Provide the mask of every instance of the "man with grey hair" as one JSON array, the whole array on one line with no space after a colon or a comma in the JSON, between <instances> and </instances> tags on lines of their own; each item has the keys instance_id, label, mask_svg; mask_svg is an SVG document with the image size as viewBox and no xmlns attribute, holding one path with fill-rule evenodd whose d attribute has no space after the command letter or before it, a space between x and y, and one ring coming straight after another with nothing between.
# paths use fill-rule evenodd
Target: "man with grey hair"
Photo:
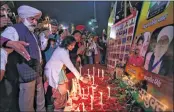
<instances>
[{"instance_id":1,"label":"man with grey hair","mask_svg":"<svg viewBox=\"0 0 174 112\"><path fill-rule=\"evenodd\" d=\"M5 31L0 35L14 41L18 41L18 40L26 42L30 44L26 47L26 49L29 54L31 59L29 61L24 58L15 51L14 51L9 55L8 56L8 60L7 62L5 75L8 80L11 80L12 83L14 79L19 81L19 88L20 89L19 96L19 105L20 111L35 111L33 105L34 107L34 96L36 99L36 111L45 111L45 103L44 92L41 73L41 60L42 60L40 48L40 44L38 40L38 39L34 33L34 29L36 28L38 19L41 17L42 13L41 11L35 8L25 5L23 5L19 7L17 11L19 16L20 17L22 22L6 28ZM14 89L18 89L18 88L12 88Z\"/></svg>"}]
</instances>

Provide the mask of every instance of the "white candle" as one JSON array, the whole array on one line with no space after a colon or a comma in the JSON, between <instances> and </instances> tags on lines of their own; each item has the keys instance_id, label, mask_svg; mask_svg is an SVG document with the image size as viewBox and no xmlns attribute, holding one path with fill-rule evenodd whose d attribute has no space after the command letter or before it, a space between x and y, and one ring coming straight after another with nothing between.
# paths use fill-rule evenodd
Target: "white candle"
<instances>
[{"instance_id":1,"label":"white candle","mask_svg":"<svg viewBox=\"0 0 174 112\"><path fill-rule=\"evenodd\" d=\"M88 76L89 74L89 68L88 70Z\"/></svg>"},{"instance_id":2,"label":"white candle","mask_svg":"<svg viewBox=\"0 0 174 112\"><path fill-rule=\"evenodd\" d=\"M102 68L102 79L104 76L104 70Z\"/></svg>"},{"instance_id":3,"label":"white candle","mask_svg":"<svg viewBox=\"0 0 174 112\"><path fill-rule=\"evenodd\" d=\"M93 80L93 86L94 84L94 79L95 81L94 76L92 76Z\"/></svg>"},{"instance_id":4,"label":"white candle","mask_svg":"<svg viewBox=\"0 0 174 112\"><path fill-rule=\"evenodd\" d=\"M102 99L103 99L102 96L102 92L100 92L100 100L101 104L103 104Z\"/></svg>"},{"instance_id":5,"label":"white candle","mask_svg":"<svg viewBox=\"0 0 174 112\"><path fill-rule=\"evenodd\" d=\"M98 78L99 76L99 72L100 70L98 68Z\"/></svg>"},{"instance_id":6,"label":"white candle","mask_svg":"<svg viewBox=\"0 0 174 112\"><path fill-rule=\"evenodd\" d=\"M83 94L83 99L84 97L85 92L84 94L84 88L82 88Z\"/></svg>"},{"instance_id":7,"label":"white candle","mask_svg":"<svg viewBox=\"0 0 174 112\"><path fill-rule=\"evenodd\" d=\"M110 98L110 87L108 85L107 89L108 87L108 98Z\"/></svg>"},{"instance_id":8,"label":"white candle","mask_svg":"<svg viewBox=\"0 0 174 112\"><path fill-rule=\"evenodd\" d=\"M8 18L7 13L8 12L4 11L4 14L6 18Z\"/></svg>"},{"instance_id":9,"label":"white candle","mask_svg":"<svg viewBox=\"0 0 174 112\"><path fill-rule=\"evenodd\" d=\"M85 111L85 107L84 102L82 104L83 112Z\"/></svg>"},{"instance_id":10,"label":"white candle","mask_svg":"<svg viewBox=\"0 0 174 112\"><path fill-rule=\"evenodd\" d=\"M88 96L89 94L89 85L88 87Z\"/></svg>"},{"instance_id":11,"label":"white candle","mask_svg":"<svg viewBox=\"0 0 174 112\"><path fill-rule=\"evenodd\" d=\"M49 31L52 31L51 24L49 24Z\"/></svg>"},{"instance_id":12,"label":"white candle","mask_svg":"<svg viewBox=\"0 0 174 112\"><path fill-rule=\"evenodd\" d=\"M92 95L90 95L91 101L91 110L93 110L93 101L94 99Z\"/></svg>"}]
</instances>

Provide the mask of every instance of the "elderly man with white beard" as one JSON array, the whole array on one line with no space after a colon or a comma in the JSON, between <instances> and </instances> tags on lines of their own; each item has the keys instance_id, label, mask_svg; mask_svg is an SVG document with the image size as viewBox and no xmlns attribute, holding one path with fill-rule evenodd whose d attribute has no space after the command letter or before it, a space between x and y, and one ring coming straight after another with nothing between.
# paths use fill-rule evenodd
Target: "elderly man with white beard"
<instances>
[{"instance_id":1,"label":"elderly man with white beard","mask_svg":"<svg viewBox=\"0 0 174 112\"><path fill-rule=\"evenodd\" d=\"M19 81L19 90L20 88L19 95L19 105L20 111L35 111L34 108L34 96L36 99L36 111L45 111L45 103L44 92L41 73L41 60L42 60L40 48L40 44L38 40L38 39L34 33L34 29L36 28L38 19L42 16L42 12L35 8L29 6L23 5L17 9L18 14L22 21L22 23L16 24L12 26L6 28L4 32L0 35L14 41L24 41L30 44L26 47L26 48L31 58L29 61L24 58L15 51L8 55L8 59L6 67L5 77L4 78L10 81L11 81L11 85L13 90L17 91L17 86L13 87L13 83L16 85ZM14 95L14 97L18 97L16 96Z\"/></svg>"}]
</instances>

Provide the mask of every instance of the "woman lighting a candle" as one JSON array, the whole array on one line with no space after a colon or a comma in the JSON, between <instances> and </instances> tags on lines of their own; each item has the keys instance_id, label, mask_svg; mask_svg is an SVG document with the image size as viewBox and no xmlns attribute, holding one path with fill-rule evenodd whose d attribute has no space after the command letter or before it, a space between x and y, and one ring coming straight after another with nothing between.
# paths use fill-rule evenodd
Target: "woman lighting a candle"
<instances>
[{"instance_id":1,"label":"woman lighting a candle","mask_svg":"<svg viewBox=\"0 0 174 112\"><path fill-rule=\"evenodd\" d=\"M68 80L63 69L64 64L69 69L70 69L77 79L81 80L84 83L88 83L88 79L81 76L80 74L74 66L71 61L69 57L69 51L71 51L74 47L76 43L76 42L73 36L67 36L62 42L60 46L61 47L56 48L56 49L53 54L49 61L47 63L45 67L45 74L48 80L49 85L48 88L49 89L53 90L51 91L47 91L46 96L46 100L50 101L51 103L51 98L53 94L55 98L54 102L54 106L56 109L56 106L59 107L61 106L59 105L55 105L55 102L59 102L59 104L63 104L61 103L60 102L60 97L65 97L62 99L66 100L67 96L68 84ZM55 96L59 96L59 98L57 97ZM67 101L62 101L65 102Z\"/></svg>"}]
</instances>

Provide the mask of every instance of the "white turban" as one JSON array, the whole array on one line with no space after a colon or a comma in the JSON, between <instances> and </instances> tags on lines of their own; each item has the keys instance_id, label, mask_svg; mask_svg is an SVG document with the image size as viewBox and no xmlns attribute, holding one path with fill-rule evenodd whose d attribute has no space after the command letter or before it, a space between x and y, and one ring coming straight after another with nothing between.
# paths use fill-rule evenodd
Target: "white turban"
<instances>
[{"instance_id":1,"label":"white turban","mask_svg":"<svg viewBox=\"0 0 174 112\"><path fill-rule=\"evenodd\" d=\"M41 11L37 9L26 5L21 5L23 6L20 6L17 10L19 17L24 18L33 17L37 16L39 19L41 17L42 13Z\"/></svg>"},{"instance_id":2,"label":"white turban","mask_svg":"<svg viewBox=\"0 0 174 112\"><path fill-rule=\"evenodd\" d=\"M168 46L170 44L173 38L173 30L174 30L173 26L166 26L168 27L164 27L160 32L157 39L157 43L161 38L162 36L166 35L168 37L169 41Z\"/></svg>"}]
</instances>

